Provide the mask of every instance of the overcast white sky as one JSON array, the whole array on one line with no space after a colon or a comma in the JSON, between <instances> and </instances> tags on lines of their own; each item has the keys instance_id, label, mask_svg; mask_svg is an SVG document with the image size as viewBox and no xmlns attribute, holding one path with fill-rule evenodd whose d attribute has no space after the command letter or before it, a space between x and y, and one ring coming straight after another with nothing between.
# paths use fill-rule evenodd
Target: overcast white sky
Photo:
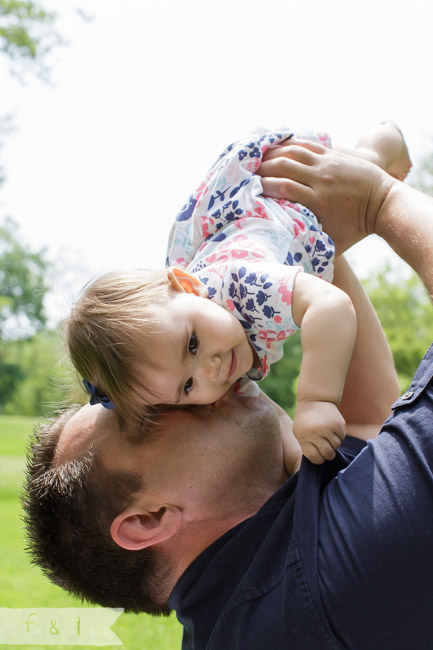
<instances>
[{"instance_id":1,"label":"overcast white sky","mask_svg":"<svg viewBox=\"0 0 433 650\"><path fill-rule=\"evenodd\" d=\"M340 0L219 0L213 4L200 0L121 0L88 0L79 6L94 17L90 23L79 19L70 0L50 1L61 16L58 29L69 43L52 57L52 86L33 81L24 86L10 76L6 62L0 63L1 115L16 110L16 132L9 136L1 154L8 178L0 193L0 215L9 214L19 222L26 242L37 248L47 246L51 256L71 272L57 281L56 316L66 316L68 302L86 277L114 267L162 266L171 221L217 155L233 138L255 124L275 125L304 123L329 131L335 143L355 144L358 134L390 117L402 126L415 164L432 145L433 90L431 84L433 53L433 5L430 0L353 2ZM381 263L386 255L383 247L369 243L367 250L369 263ZM359 263L359 255L353 259L363 274L369 265ZM84 272L76 276L73 269L82 268Z\"/></svg>"}]
</instances>

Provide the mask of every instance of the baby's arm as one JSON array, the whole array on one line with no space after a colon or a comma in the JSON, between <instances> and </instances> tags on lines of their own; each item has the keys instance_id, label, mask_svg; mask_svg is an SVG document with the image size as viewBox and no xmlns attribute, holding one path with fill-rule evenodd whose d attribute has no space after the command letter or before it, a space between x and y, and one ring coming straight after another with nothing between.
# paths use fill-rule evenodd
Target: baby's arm
<instances>
[{"instance_id":1,"label":"baby's arm","mask_svg":"<svg viewBox=\"0 0 433 650\"><path fill-rule=\"evenodd\" d=\"M350 298L341 290L315 276L305 273L298 273L294 286L292 307L294 320L301 329L301 340L303 353L297 393L298 401L294 418L293 431L301 446L303 454L311 461L318 464L334 458L336 449L346 435L344 419L338 409L343 393L345 380L356 338L356 315Z\"/></svg>"},{"instance_id":2,"label":"baby's arm","mask_svg":"<svg viewBox=\"0 0 433 650\"><path fill-rule=\"evenodd\" d=\"M259 397L271 403L278 412L280 424L280 430L282 441L284 457L284 464L289 475L295 474L299 469L302 458L302 451L299 443L293 433L293 422L289 415L276 403L267 396L261 389Z\"/></svg>"}]
</instances>

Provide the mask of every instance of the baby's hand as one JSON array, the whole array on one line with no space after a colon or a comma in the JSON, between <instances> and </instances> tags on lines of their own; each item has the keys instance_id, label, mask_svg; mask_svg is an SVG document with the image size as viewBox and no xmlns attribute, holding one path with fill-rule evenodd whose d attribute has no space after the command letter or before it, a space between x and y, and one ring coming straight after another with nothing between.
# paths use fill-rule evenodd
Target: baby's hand
<instances>
[{"instance_id":1,"label":"baby's hand","mask_svg":"<svg viewBox=\"0 0 433 650\"><path fill-rule=\"evenodd\" d=\"M300 444L303 454L313 463L320 464L327 460L332 460L335 456L335 451L340 445L346 434L345 421L335 404L331 402L311 401L300 401L297 405L294 419L293 432Z\"/></svg>"},{"instance_id":2,"label":"baby's hand","mask_svg":"<svg viewBox=\"0 0 433 650\"><path fill-rule=\"evenodd\" d=\"M283 448L284 462L287 471L290 476L299 470L302 458L302 451L300 446L293 433L292 429L293 423L290 417L285 413L280 416L280 430Z\"/></svg>"}]
</instances>

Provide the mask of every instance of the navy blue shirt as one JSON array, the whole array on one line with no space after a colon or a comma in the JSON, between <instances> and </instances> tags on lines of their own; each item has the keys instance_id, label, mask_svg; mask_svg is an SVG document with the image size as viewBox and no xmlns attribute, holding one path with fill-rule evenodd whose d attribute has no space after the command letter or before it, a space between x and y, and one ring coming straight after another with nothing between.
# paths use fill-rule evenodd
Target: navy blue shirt
<instances>
[{"instance_id":1,"label":"navy blue shirt","mask_svg":"<svg viewBox=\"0 0 433 650\"><path fill-rule=\"evenodd\" d=\"M253 517L235 527L214 543L192 563L175 586L169 601L184 626L183 650L410 650L432 650L433 643L433 345L421 364L407 393L394 404L392 415L383 426L380 436L366 445L348 436L335 460L318 466L304 459L298 474L290 478Z\"/></svg>"}]
</instances>

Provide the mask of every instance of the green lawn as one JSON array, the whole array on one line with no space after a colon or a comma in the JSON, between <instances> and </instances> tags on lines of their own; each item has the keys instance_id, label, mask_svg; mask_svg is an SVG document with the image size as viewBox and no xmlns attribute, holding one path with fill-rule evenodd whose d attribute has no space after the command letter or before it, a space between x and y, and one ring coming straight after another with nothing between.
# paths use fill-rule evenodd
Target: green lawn
<instances>
[{"instance_id":1,"label":"green lawn","mask_svg":"<svg viewBox=\"0 0 433 650\"><path fill-rule=\"evenodd\" d=\"M82 603L48 581L37 568L31 565L23 549L24 545L19 497L23 477L24 457L26 442L34 422L31 418L7 416L0 416L0 510L1 514L0 537L0 607L12 608L69 607L82 607ZM167 619L156 618L145 615L122 614L112 628L123 642L125 650L175 650L181 647L181 627L174 616ZM83 648L91 646L47 646L47 648ZM0 648L7 650L13 646L3 644ZM33 646L40 648L44 646Z\"/></svg>"}]
</instances>

